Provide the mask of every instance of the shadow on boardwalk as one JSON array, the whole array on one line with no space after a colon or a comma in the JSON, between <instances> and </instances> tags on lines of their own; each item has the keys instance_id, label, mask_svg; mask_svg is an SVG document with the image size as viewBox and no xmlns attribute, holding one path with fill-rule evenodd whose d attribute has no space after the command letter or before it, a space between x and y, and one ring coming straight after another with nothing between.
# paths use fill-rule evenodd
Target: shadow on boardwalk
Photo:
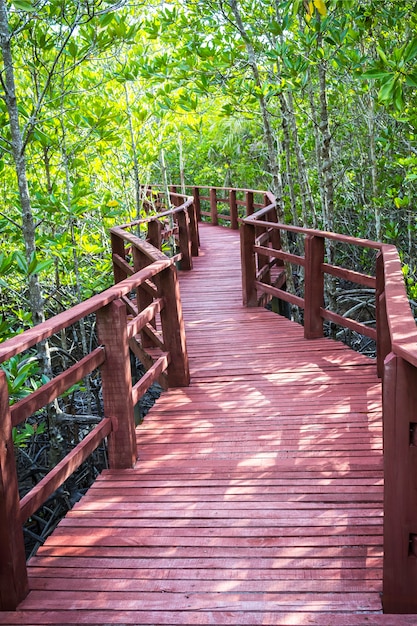
<instances>
[{"instance_id":1,"label":"shadow on boardwalk","mask_svg":"<svg viewBox=\"0 0 417 626\"><path fill-rule=\"evenodd\" d=\"M151 410L137 434L139 457L135 470L104 472L30 563L31 592L18 613L0 616L0 623L55 624L83 623L166 624L326 624L339 626L361 624L415 624L414 617L381 615L382 511L381 391L373 361L327 339L306 342L299 326L264 309L245 309L241 303L238 232L202 225L202 252L191 273L181 273L181 287L192 378L191 387L167 391Z\"/></svg>"}]
</instances>

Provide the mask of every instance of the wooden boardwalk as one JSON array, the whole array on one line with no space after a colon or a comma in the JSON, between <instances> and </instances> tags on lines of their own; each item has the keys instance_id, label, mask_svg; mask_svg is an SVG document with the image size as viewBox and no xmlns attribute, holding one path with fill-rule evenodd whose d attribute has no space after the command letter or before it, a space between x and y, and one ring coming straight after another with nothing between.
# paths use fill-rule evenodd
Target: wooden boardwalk
<instances>
[{"instance_id":1,"label":"wooden boardwalk","mask_svg":"<svg viewBox=\"0 0 417 626\"><path fill-rule=\"evenodd\" d=\"M299 326L264 309L246 309L242 306L238 232L202 225L202 250L193 271L180 276L192 380L190 388L174 389L162 395L137 432L139 459L135 470L105 471L29 563L30 593L16 613L0 613L0 624L215 624L328 625L417 624L417 616L385 616L381 614L382 542L382 453L380 384L372 361L329 339L305 341Z\"/></svg>"}]
</instances>

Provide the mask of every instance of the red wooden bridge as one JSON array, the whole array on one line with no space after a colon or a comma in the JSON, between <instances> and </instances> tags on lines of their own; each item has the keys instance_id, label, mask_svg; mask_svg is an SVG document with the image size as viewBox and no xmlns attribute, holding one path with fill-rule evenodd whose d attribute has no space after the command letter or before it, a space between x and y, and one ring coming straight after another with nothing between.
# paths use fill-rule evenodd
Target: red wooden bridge
<instances>
[{"instance_id":1,"label":"red wooden bridge","mask_svg":"<svg viewBox=\"0 0 417 626\"><path fill-rule=\"evenodd\" d=\"M148 241L132 233L138 225L112 229L115 287L0 346L3 361L95 310L100 343L96 351L9 410L3 379L0 466L0 601L0 624L247 624L302 625L417 624L417 564L415 368L417 364L416 331L405 294L397 252L390 246L276 224L275 202L268 194L257 203L256 192L221 191L209 190L207 211L196 188L191 199L171 194L176 208L146 222ZM102 372L105 418L49 476L22 500L18 499L10 429L98 366ZM25 567L21 525L104 438L108 438L109 466ZM376 289L377 330L323 308L323 273L332 274ZM377 250L376 278L324 263L324 238ZM322 337L325 318L378 339L378 363L338 342ZM169 387L135 431L132 408L150 383L165 376ZM176 237L180 247L179 295L176 268L160 251L163 222L167 217L177 224L167 235ZM272 296L304 309L304 327L259 305ZM304 267L304 298L285 291L285 261ZM281 250L281 235L295 231L305 238L304 257ZM132 387L128 363L129 348L149 365L147 374ZM237 232L237 209L244 205L247 215ZM382 416L385 430L384 458L382 448ZM213 227L220 220L234 228ZM198 225L200 216L213 222ZM135 289L135 301L126 296Z\"/></svg>"}]
</instances>

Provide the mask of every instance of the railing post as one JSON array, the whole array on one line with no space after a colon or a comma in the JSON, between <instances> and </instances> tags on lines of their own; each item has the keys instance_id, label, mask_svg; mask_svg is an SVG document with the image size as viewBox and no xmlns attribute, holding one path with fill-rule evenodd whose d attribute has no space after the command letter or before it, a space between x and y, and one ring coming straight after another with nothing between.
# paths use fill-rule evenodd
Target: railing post
<instances>
[{"instance_id":1,"label":"railing post","mask_svg":"<svg viewBox=\"0 0 417 626\"><path fill-rule=\"evenodd\" d=\"M96 315L98 339L105 349L106 359L101 369L104 409L104 415L112 419L112 431L108 438L108 450L109 464L112 469L127 469L133 467L137 458L136 438L132 394L132 383L127 332L127 320L126 307L120 300L116 300L99 310Z\"/></svg>"},{"instance_id":2,"label":"railing post","mask_svg":"<svg viewBox=\"0 0 417 626\"><path fill-rule=\"evenodd\" d=\"M198 222L201 222L201 208L200 195L200 191L198 187L194 187L193 189L194 205L196 214L196 218Z\"/></svg>"},{"instance_id":3,"label":"railing post","mask_svg":"<svg viewBox=\"0 0 417 626\"><path fill-rule=\"evenodd\" d=\"M125 245L123 240L118 236L114 233L110 233L111 242L112 256L116 255L120 256L124 261L125 258ZM113 272L115 284L116 283L120 282L126 278L126 275L122 268L121 268L113 262Z\"/></svg>"},{"instance_id":4,"label":"railing post","mask_svg":"<svg viewBox=\"0 0 417 626\"><path fill-rule=\"evenodd\" d=\"M391 352L385 360L383 383L384 464L384 554L383 577L383 608L385 613L417 613L417 499L417 418L416 414L417 398L417 369L406 361Z\"/></svg>"},{"instance_id":5,"label":"railing post","mask_svg":"<svg viewBox=\"0 0 417 626\"><path fill-rule=\"evenodd\" d=\"M237 230L239 228L238 223L238 214L236 198L236 189L230 189L229 192L229 202L231 222L231 227L233 230Z\"/></svg>"},{"instance_id":6,"label":"railing post","mask_svg":"<svg viewBox=\"0 0 417 626\"><path fill-rule=\"evenodd\" d=\"M211 221L212 225L218 225L217 199L216 193L216 189L214 188L210 188L210 207Z\"/></svg>"},{"instance_id":7,"label":"railing post","mask_svg":"<svg viewBox=\"0 0 417 626\"><path fill-rule=\"evenodd\" d=\"M167 372L169 387L181 387L188 386L190 381L189 365L186 344L185 332L177 273L175 266L170 266L159 274L158 278L161 294L165 301L165 305L160 314L163 338L164 344L166 349L170 354L170 361Z\"/></svg>"},{"instance_id":8,"label":"railing post","mask_svg":"<svg viewBox=\"0 0 417 626\"><path fill-rule=\"evenodd\" d=\"M245 192L246 202L246 216L251 216L254 212L254 195L252 191L248 190Z\"/></svg>"},{"instance_id":9,"label":"railing post","mask_svg":"<svg viewBox=\"0 0 417 626\"><path fill-rule=\"evenodd\" d=\"M194 201L192 205L188 208L188 212L190 221L190 227L191 249L191 254L195 257L199 255L199 247L200 243L199 238L198 222L195 201Z\"/></svg>"},{"instance_id":10,"label":"railing post","mask_svg":"<svg viewBox=\"0 0 417 626\"><path fill-rule=\"evenodd\" d=\"M12 427L7 382L4 371L0 371L0 610L14 610L17 606L28 594L28 583L23 533L20 518L20 504L17 475L12 436Z\"/></svg>"},{"instance_id":11,"label":"railing post","mask_svg":"<svg viewBox=\"0 0 417 626\"><path fill-rule=\"evenodd\" d=\"M256 262L254 249L255 241L255 225L241 221L240 231L241 251L242 281L243 305L249 307L254 307L258 305L257 292L255 283L256 279Z\"/></svg>"},{"instance_id":12,"label":"railing post","mask_svg":"<svg viewBox=\"0 0 417 626\"><path fill-rule=\"evenodd\" d=\"M181 199L175 195L172 197L171 198L171 194L177 194L177 188L175 185L171 185L169 188L170 194L170 202L176 207L178 207L181 203Z\"/></svg>"},{"instance_id":13,"label":"railing post","mask_svg":"<svg viewBox=\"0 0 417 626\"><path fill-rule=\"evenodd\" d=\"M147 291L145 285L141 285L136 290L136 296L137 306L139 311L143 310L153 302L153 295ZM136 246L132 246L133 263L135 272L137 272L147 266L150 262ZM141 342L143 348L149 347L153 347L154 344L143 329L141 332ZM154 319L151 323L155 328L156 326Z\"/></svg>"},{"instance_id":14,"label":"railing post","mask_svg":"<svg viewBox=\"0 0 417 626\"><path fill-rule=\"evenodd\" d=\"M180 266L181 270L191 270L193 266L192 262L190 228L190 220L187 210L181 210L176 216L179 232L179 249L182 255Z\"/></svg>"},{"instance_id":15,"label":"railing post","mask_svg":"<svg viewBox=\"0 0 417 626\"><path fill-rule=\"evenodd\" d=\"M305 304L304 317L304 335L306 339L311 339L323 337L323 321L320 310L324 304L324 275L322 265L324 261L324 238L313 235L307 235L305 239L305 274L304 297Z\"/></svg>"},{"instance_id":16,"label":"railing post","mask_svg":"<svg viewBox=\"0 0 417 626\"><path fill-rule=\"evenodd\" d=\"M151 245L160 250L161 250L161 246L162 240L161 236L162 226L160 220L156 219L149 222L148 225L148 240Z\"/></svg>"},{"instance_id":17,"label":"railing post","mask_svg":"<svg viewBox=\"0 0 417 626\"><path fill-rule=\"evenodd\" d=\"M383 256L379 251L376 260L376 291L375 295L376 303L376 319L377 341L377 372L379 377L382 378L384 370L384 361L386 357L391 351L391 342L386 307L384 272Z\"/></svg>"}]
</instances>

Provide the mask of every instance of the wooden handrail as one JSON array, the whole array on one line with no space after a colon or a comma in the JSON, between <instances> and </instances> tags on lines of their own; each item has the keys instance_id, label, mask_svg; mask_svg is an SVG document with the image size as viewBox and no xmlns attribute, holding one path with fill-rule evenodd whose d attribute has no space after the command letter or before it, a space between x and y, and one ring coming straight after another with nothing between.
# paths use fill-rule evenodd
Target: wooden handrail
<instances>
[{"instance_id":1,"label":"wooden handrail","mask_svg":"<svg viewBox=\"0 0 417 626\"><path fill-rule=\"evenodd\" d=\"M164 221L172 218L179 247L182 269L192 269L192 256L198 253L198 219L241 229L243 298L246 306L257 306L261 299L273 297L304 309L304 332L307 339L322 336L324 319L376 339L378 371L383 381L384 455L385 478L383 603L385 612L417 612L417 497L417 330L408 302L398 253L394 246L340 234L278 223L275 197L269 192L247 189L193 186L190 196L170 190L172 209L111 229L113 268L116 285L104 292L0 345L0 363L26 350L91 313L96 314L100 346L88 356L33 394L9 408L6 376L0 372L0 561L7 564L0 569L0 609L14 608L28 591L22 534L15 521L31 513L107 435L111 467L130 467L135 460L136 450L133 405L149 385L165 371L171 386L188 385L189 371L175 261L166 257L161 250ZM11 428L44 403L49 402L94 368L101 367L105 419L32 492L19 501ZM376 329L324 308L324 277L325 273L376 290ZM366 274L325 262L325 240L372 250L377 254L375 275ZM160 351L143 379L132 386L129 364L129 346L135 354L144 354L149 345ZM304 272L304 297L289 293L284 289L288 264L300 265ZM281 249L281 235L286 232L301 235L305 243L304 256ZM142 226L147 229L146 241L137 236L133 230ZM127 297L136 291L136 303ZM128 320L126 306L133 318Z\"/></svg>"},{"instance_id":2,"label":"wooden handrail","mask_svg":"<svg viewBox=\"0 0 417 626\"><path fill-rule=\"evenodd\" d=\"M133 407L148 388L166 371L170 386L186 386L189 382L189 372L182 315L174 260L168 258L157 248L132 234L116 228L113 233L115 275L119 280L114 286L82 303L11 339L0 345L0 364L30 348L90 314L95 313L99 347L72 366L10 408L6 374L0 370L0 610L13 609L26 596L28 588L23 535L20 524L33 514L107 437L109 466L116 469L132 467L136 460L136 439ZM77 446L71 451L29 492L20 501L19 496L12 436L12 428L41 408L58 397L97 367L101 370L102 385L105 416ZM130 369L129 349L135 336L160 314L160 347L165 351L139 382L133 386ZM148 303L144 307L139 299L128 308L135 313L133 319L128 319L126 309L129 293L142 291L147 294ZM143 267L131 267L126 259L124 245L125 240L141 259L147 259Z\"/></svg>"},{"instance_id":3,"label":"wooden handrail","mask_svg":"<svg viewBox=\"0 0 417 626\"><path fill-rule=\"evenodd\" d=\"M99 309L129 293L139 284L161 272L172 265L171 259L165 258L157 261L140 272L136 273L104 291L77 305L14 337L0 344L0 364L5 361L53 335Z\"/></svg>"}]
</instances>

